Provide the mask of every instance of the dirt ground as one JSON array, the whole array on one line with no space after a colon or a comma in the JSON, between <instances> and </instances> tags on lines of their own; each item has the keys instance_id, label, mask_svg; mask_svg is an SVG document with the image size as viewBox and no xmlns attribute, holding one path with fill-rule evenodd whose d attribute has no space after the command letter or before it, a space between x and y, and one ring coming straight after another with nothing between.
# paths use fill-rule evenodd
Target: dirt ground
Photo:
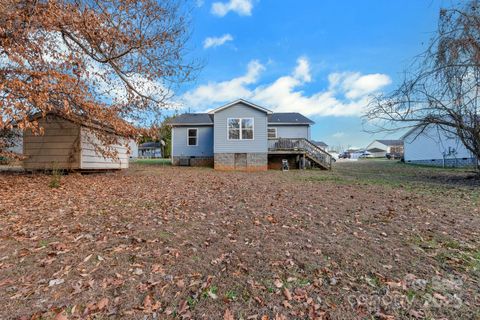
<instances>
[{"instance_id":1,"label":"dirt ground","mask_svg":"<svg viewBox=\"0 0 480 320\"><path fill-rule=\"evenodd\" d=\"M480 183L464 170L448 170L406 166L392 161L361 161L336 164L331 172L315 170L270 171L261 173L219 172L209 169L134 164L131 169L117 173L61 176L58 182L53 175L6 173L0 176L0 319L339 319L480 319Z\"/></svg>"}]
</instances>

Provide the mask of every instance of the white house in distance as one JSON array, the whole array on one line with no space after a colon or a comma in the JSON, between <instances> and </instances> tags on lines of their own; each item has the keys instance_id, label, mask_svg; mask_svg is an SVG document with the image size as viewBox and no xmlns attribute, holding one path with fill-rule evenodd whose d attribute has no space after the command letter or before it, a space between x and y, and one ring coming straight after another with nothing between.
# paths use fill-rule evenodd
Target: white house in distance
<instances>
[{"instance_id":1,"label":"white house in distance","mask_svg":"<svg viewBox=\"0 0 480 320\"><path fill-rule=\"evenodd\" d=\"M474 166L476 161L474 156L463 144L460 139L442 129L439 126L429 125L422 133L419 127L414 128L407 132L402 138L404 141L404 155L405 163L423 164L426 165L451 167L462 166Z\"/></svg>"},{"instance_id":2,"label":"white house in distance","mask_svg":"<svg viewBox=\"0 0 480 320\"><path fill-rule=\"evenodd\" d=\"M369 152L371 156L376 158L385 157L387 153L395 153L402 154L403 152L403 141L401 140L375 140L367 146L365 150Z\"/></svg>"}]
</instances>

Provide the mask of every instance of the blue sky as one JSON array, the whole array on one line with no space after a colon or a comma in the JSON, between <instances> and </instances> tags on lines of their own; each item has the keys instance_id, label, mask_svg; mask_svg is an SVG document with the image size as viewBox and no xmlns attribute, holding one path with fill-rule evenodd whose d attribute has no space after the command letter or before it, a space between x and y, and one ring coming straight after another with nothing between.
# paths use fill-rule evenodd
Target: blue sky
<instances>
[{"instance_id":1,"label":"blue sky","mask_svg":"<svg viewBox=\"0 0 480 320\"><path fill-rule=\"evenodd\" d=\"M365 146L375 138L385 138L385 134L372 135L363 131L361 115L371 94L390 91L402 78L402 74L416 55L422 52L435 30L440 6L449 6L452 1L432 0L352 0L348 1L332 0L197 0L192 13L191 55L203 61L205 65L195 81L184 86L178 94L188 111L201 112L239 98L244 98L278 112L297 111L306 115L316 122L312 130L312 139L324 141L331 145Z\"/></svg>"}]
</instances>

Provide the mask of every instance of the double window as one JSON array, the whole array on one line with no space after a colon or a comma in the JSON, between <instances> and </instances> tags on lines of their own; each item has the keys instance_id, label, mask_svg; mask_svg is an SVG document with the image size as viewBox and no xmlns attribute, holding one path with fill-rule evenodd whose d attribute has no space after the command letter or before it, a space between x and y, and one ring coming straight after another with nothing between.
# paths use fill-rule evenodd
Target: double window
<instances>
[{"instance_id":1,"label":"double window","mask_svg":"<svg viewBox=\"0 0 480 320\"><path fill-rule=\"evenodd\" d=\"M187 136L187 145L190 146L197 146L198 144L198 129L196 128L189 128L187 131L188 135Z\"/></svg>"},{"instance_id":2,"label":"double window","mask_svg":"<svg viewBox=\"0 0 480 320\"><path fill-rule=\"evenodd\" d=\"M228 140L254 140L254 118L227 118L228 134Z\"/></svg>"}]
</instances>

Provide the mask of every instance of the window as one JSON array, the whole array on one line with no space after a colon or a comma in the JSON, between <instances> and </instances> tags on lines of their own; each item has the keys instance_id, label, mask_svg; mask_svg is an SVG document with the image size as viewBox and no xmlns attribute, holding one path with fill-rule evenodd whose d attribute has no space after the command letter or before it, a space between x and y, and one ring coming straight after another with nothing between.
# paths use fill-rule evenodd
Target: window
<instances>
[{"instance_id":1,"label":"window","mask_svg":"<svg viewBox=\"0 0 480 320\"><path fill-rule=\"evenodd\" d=\"M268 128L268 138L271 139L276 139L277 137L277 128Z\"/></svg>"},{"instance_id":2,"label":"window","mask_svg":"<svg viewBox=\"0 0 480 320\"><path fill-rule=\"evenodd\" d=\"M194 128L190 128L186 131L188 131L187 141L187 145L190 146L197 146L198 144L198 136L197 138L198 133L198 129Z\"/></svg>"},{"instance_id":3,"label":"window","mask_svg":"<svg viewBox=\"0 0 480 320\"><path fill-rule=\"evenodd\" d=\"M254 118L227 118L228 134L228 140L254 140Z\"/></svg>"}]
</instances>

